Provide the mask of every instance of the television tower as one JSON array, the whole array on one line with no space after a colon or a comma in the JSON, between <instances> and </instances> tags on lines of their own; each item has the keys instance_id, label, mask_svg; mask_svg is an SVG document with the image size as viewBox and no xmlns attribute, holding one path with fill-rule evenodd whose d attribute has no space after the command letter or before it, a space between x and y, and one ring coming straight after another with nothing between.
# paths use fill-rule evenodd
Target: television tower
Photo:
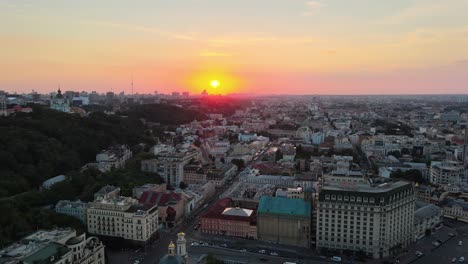
<instances>
[{"instance_id":1,"label":"television tower","mask_svg":"<svg viewBox=\"0 0 468 264\"><path fill-rule=\"evenodd\" d=\"M133 73L131 76L131 93L132 97L134 93L134 86L133 77Z\"/></svg>"},{"instance_id":2,"label":"television tower","mask_svg":"<svg viewBox=\"0 0 468 264\"><path fill-rule=\"evenodd\" d=\"M463 154L463 160L462 158L463 165L466 165L467 159L467 153L468 137L468 124L465 125L464 137Z\"/></svg>"}]
</instances>

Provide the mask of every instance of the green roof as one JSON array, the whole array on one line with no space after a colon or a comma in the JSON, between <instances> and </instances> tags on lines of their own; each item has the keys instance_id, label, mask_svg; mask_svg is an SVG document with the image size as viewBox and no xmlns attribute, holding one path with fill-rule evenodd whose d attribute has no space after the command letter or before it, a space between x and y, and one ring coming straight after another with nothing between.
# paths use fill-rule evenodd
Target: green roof
<instances>
[{"instance_id":1,"label":"green roof","mask_svg":"<svg viewBox=\"0 0 468 264\"><path fill-rule=\"evenodd\" d=\"M45 264L54 263L57 261L59 261L62 256L69 252L69 250L67 247L57 243L53 242L48 244L43 248L29 256L23 259L23 263L28 264ZM53 261L52 259L51 257L53 257Z\"/></svg>"},{"instance_id":2,"label":"green roof","mask_svg":"<svg viewBox=\"0 0 468 264\"><path fill-rule=\"evenodd\" d=\"M302 199L279 197L262 196L260 199L258 210L257 209L258 214L266 213L267 214L276 214L285 215L298 216L310 218L311 216L311 204Z\"/></svg>"}]
</instances>

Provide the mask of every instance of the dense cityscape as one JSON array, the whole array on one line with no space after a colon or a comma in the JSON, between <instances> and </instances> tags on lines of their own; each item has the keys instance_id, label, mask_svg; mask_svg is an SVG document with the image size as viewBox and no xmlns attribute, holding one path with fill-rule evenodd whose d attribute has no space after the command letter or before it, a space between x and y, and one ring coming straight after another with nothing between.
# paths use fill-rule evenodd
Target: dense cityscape
<instances>
[{"instance_id":1,"label":"dense cityscape","mask_svg":"<svg viewBox=\"0 0 468 264\"><path fill-rule=\"evenodd\" d=\"M424 264L465 263L468 251L468 0L247 0L90 0L68 1L46 0L0 0L0 264Z\"/></svg>"},{"instance_id":2,"label":"dense cityscape","mask_svg":"<svg viewBox=\"0 0 468 264\"><path fill-rule=\"evenodd\" d=\"M357 262L380 263L444 263L465 261L468 227L468 95L324 96L227 96L181 93L145 95L63 91L59 89L49 94L22 94L0 93L1 156L0 205L2 209L0 239L0 263L302 263Z\"/></svg>"}]
</instances>

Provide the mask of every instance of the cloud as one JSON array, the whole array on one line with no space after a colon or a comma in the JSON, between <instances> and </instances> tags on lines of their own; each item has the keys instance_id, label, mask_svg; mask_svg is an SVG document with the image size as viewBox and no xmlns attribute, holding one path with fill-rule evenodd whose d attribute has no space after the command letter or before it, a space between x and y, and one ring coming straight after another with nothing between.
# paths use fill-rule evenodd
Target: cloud
<instances>
[{"instance_id":1,"label":"cloud","mask_svg":"<svg viewBox=\"0 0 468 264\"><path fill-rule=\"evenodd\" d=\"M315 1L309 1L305 3L306 7L306 11L301 14L304 16L311 16L317 12L322 6L323 5L319 2Z\"/></svg>"},{"instance_id":2,"label":"cloud","mask_svg":"<svg viewBox=\"0 0 468 264\"><path fill-rule=\"evenodd\" d=\"M199 54L202 57L228 57L232 56L232 54L221 52L205 51L204 51Z\"/></svg>"},{"instance_id":3,"label":"cloud","mask_svg":"<svg viewBox=\"0 0 468 264\"><path fill-rule=\"evenodd\" d=\"M81 24L97 26L102 27L114 28L132 31L147 33L158 35L165 37L181 40L192 41L199 41L193 34L186 34L175 32L168 31L153 27L150 27L135 25L124 24L104 21L82 21Z\"/></svg>"},{"instance_id":4,"label":"cloud","mask_svg":"<svg viewBox=\"0 0 468 264\"><path fill-rule=\"evenodd\" d=\"M447 1L435 0L430 0L428 1L418 1L404 8L393 14L382 19L382 24L392 25L401 24L422 20L432 20L437 17L452 17L455 15L460 15L464 16L466 14L459 12L462 10L466 10L468 7L468 2L465 0L456 0L450 1L450 5Z\"/></svg>"}]
</instances>

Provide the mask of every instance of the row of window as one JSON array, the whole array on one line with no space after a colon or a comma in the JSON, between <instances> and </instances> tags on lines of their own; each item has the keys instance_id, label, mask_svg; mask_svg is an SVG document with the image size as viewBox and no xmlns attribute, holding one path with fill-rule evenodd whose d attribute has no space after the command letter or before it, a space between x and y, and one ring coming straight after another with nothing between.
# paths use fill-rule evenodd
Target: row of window
<instances>
[{"instance_id":1,"label":"row of window","mask_svg":"<svg viewBox=\"0 0 468 264\"><path fill-rule=\"evenodd\" d=\"M348 240L347 238L336 238L336 242L340 242L354 244L359 245L359 244L372 246L373 245L372 241L368 241L366 244L366 241L363 241L351 239ZM319 237L319 240L334 242L335 242L335 240L332 236L332 238L324 237Z\"/></svg>"}]
</instances>

